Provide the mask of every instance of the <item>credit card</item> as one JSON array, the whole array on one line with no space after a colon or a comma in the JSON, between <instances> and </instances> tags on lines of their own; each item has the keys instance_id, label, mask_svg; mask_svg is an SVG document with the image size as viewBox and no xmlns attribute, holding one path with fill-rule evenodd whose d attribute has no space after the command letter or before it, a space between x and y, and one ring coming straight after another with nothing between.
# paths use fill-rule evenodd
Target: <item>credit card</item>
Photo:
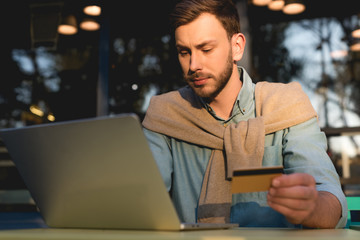
<instances>
[{"instance_id":1,"label":"credit card","mask_svg":"<svg viewBox=\"0 0 360 240\"><path fill-rule=\"evenodd\" d=\"M237 193L258 192L264 191L268 191L271 185L272 179L283 174L283 166L270 166L272 167L250 168L233 171L232 185L231 189L233 194Z\"/></svg>"}]
</instances>

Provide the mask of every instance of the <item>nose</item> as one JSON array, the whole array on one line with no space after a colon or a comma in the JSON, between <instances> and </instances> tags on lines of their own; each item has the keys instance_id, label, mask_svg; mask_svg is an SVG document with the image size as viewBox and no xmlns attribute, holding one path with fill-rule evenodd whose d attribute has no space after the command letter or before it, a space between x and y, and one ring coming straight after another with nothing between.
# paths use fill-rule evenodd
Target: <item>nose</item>
<instances>
[{"instance_id":1,"label":"nose","mask_svg":"<svg viewBox=\"0 0 360 240\"><path fill-rule=\"evenodd\" d=\"M189 71L193 73L197 72L197 71L202 69L201 57L197 54L196 53L192 53L190 57L190 60Z\"/></svg>"}]
</instances>

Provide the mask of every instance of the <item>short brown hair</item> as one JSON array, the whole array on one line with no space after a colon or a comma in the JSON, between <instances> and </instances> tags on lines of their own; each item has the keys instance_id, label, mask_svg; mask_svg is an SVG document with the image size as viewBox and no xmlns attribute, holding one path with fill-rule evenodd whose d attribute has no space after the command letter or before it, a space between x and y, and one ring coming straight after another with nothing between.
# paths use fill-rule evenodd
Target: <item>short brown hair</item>
<instances>
[{"instance_id":1,"label":"short brown hair","mask_svg":"<svg viewBox=\"0 0 360 240\"><path fill-rule=\"evenodd\" d=\"M174 31L179 27L187 24L193 21L203 13L209 13L214 15L220 21L227 33L229 39L235 34L240 32L240 22L238 13L236 8L232 0L180 0L176 5L173 11L170 15L170 22L172 26Z\"/></svg>"}]
</instances>

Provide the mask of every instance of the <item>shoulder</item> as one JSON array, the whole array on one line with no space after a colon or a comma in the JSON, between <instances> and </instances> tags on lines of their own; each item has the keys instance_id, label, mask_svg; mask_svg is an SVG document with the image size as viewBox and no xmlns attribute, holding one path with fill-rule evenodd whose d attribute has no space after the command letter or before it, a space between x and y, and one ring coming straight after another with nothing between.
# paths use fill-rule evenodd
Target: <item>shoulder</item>
<instances>
[{"instance_id":1,"label":"shoulder","mask_svg":"<svg viewBox=\"0 0 360 240\"><path fill-rule=\"evenodd\" d=\"M255 92L258 96L263 98L276 97L292 97L295 92L297 97L299 93L303 96L306 95L301 86L300 83L296 82L284 83L264 82L257 82L255 86Z\"/></svg>"},{"instance_id":2,"label":"shoulder","mask_svg":"<svg viewBox=\"0 0 360 240\"><path fill-rule=\"evenodd\" d=\"M255 92L256 116L262 116L266 118L264 119L266 127L265 129L267 133L299 124L317 116L317 114L312 105L309 98L302 89L300 84L296 82L292 82L287 84L278 83L258 82L255 87Z\"/></svg>"},{"instance_id":3,"label":"shoulder","mask_svg":"<svg viewBox=\"0 0 360 240\"><path fill-rule=\"evenodd\" d=\"M186 86L176 90L165 93L153 96L151 99L151 101L162 102L175 101L180 101L183 95L188 96L190 96L192 91L190 87Z\"/></svg>"},{"instance_id":4,"label":"shoulder","mask_svg":"<svg viewBox=\"0 0 360 240\"><path fill-rule=\"evenodd\" d=\"M198 98L191 88L188 85L177 90L158 95L152 97L150 101L150 104L148 110L152 111L155 108L172 108L191 108L197 106L201 106L200 100Z\"/></svg>"},{"instance_id":5,"label":"shoulder","mask_svg":"<svg viewBox=\"0 0 360 240\"><path fill-rule=\"evenodd\" d=\"M306 93L303 90L299 82L282 83L262 82L258 82L255 86L255 94L256 106L258 113L265 111L266 112L270 112L281 106L284 107L294 107L301 103L301 105L311 106L310 100Z\"/></svg>"},{"instance_id":6,"label":"shoulder","mask_svg":"<svg viewBox=\"0 0 360 240\"><path fill-rule=\"evenodd\" d=\"M196 98L195 94L190 87L183 87L181 89L158 95L152 97L149 105L147 109L145 117L143 121L143 126L150 129L158 131L161 126L166 125L170 123L176 122L183 118L185 115L188 116L192 114L193 110L193 106L198 105L196 102Z\"/></svg>"}]
</instances>

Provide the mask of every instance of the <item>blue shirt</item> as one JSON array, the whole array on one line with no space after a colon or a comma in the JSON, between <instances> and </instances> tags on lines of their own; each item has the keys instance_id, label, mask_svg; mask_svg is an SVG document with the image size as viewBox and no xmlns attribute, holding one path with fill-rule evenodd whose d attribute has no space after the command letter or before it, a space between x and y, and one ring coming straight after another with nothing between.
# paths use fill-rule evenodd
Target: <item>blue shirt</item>
<instances>
[{"instance_id":1,"label":"blue shirt","mask_svg":"<svg viewBox=\"0 0 360 240\"><path fill-rule=\"evenodd\" d=\"M326 152L327 144L325 134L320 131L316 117L300 124L265 136L265 146L263 160L263 166L274 166L283 165L285 174L300 172L308 173L315 178L318 191L327 191L336 196L342 205L342 216L337 227L345 227L347 218L347 210L346 199L342 191L337 173L331 161ZM143 129L167 187L182 222L195 222L198 202L203 178L212 150L208 148L189 143L145 129ZM230 221L238 224L242 227L301 227L289 223L283 215L275 211L267 205L266 192L253 192L255 193L233 194ZM231 117L225 120L217 116L211 107L203 101L205 107L220 124L229 124L247 120L255 117L255 103L254 96L255 86L249 76L243 68L239 68L240 73L243 84L233 108Z\"/></svg>"}]
</instances>

